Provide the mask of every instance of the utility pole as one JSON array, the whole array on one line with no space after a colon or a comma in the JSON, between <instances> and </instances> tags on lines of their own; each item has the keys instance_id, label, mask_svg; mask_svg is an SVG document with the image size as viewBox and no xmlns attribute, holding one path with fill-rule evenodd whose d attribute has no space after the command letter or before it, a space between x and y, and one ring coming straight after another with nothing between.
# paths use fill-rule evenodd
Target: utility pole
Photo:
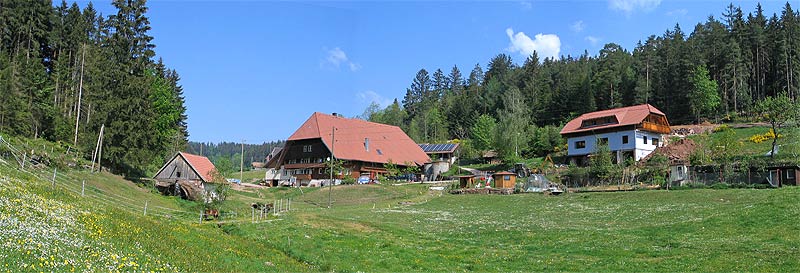
<instances>
[{"instance_id":1,"label":"utility pole","mask_svg":"<svg viewBox=\"0 0 800 273\"><path fill-rule=\"evenodd\" d=\"M98 165L99 165L98 154L100 150L101 145L101 141L103 137L104 131L104 124L102 124L101 127L100 133L99 133L97 142L96 147L93 154L92 163L91 172L94 172L94 165L96 160L98 161Z\"/></svg>"},{"instance_id":2,"label":"utility pole","mask_svg":"<svg viewBox=\"0 0 800 273\"><path fill-rule=\"evenodd\" d=\"M83 46L83 50L81 68L81 72L79 84L79 95L76 113L76 121L75 128L74 141L73 146L77 146L78 131L80 115L81 102L82 98L82 93L83 77L84 73L85 55L85 43Z\"/></svg>"},{"instance_id":3,"label":"utility pole","mask_svg":"<svg viewBox=\"0 0 800 273\"><path fill-rule=\"evenodd\" d=\"M334 150L335 144L335 132L336 128L332 126L332 134L331 149L330 174L331 181L329 183L329 199L328 206L329 210L331 208L332 200L332 192L333 176L335 160Z\"/></svg>"},{"instance_id":4,"label":"utility pole","mask_svg":"<svg viewBox=\"0 0 800 273\"><path fill-rule=\"evenodd\" d=\"M243 167L244 149L244 144L245 140L242 140L241 147L240 165L240 183L244 182L243 181Z\"/></svg>"}]
</instances>

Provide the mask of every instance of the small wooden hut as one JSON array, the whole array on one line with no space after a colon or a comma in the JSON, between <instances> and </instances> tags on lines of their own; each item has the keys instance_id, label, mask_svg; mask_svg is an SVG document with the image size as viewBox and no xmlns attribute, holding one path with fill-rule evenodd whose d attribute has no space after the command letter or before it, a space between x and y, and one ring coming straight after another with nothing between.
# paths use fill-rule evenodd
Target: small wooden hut
<instances>
[{"instance_id":1,"label":"small wooden hut","mask_svg":"<svg viewBox=\"0 0 800 273\"><path fill-rule=\"evenodd\" d=\"M504 171L502 172L498 172L493 174L493 178L495 182L495 188L515 188L516 174L514 173Z\"/></svg>"},{"instance_id":2,"label":"small wooden hut","mask_svg":"<svg viewBox=\"0 0 800 273\"><path fill-rule=\"evenodd\" d=\"M154 177L157 189L164 194L180 196L185 199L196 200L215 198L216 194L216 185L213 176L216 172L215 167L207 157L182 152L178 152L158 171Z\"/></svg>"},{"instance_id":3,"label":"small wooden hut","mask_svg":"<svg viewBox=\"0 0 800 273\"><path fill-rule=\"evenodd\" d=\"M473 175L462 175L460 176L455 176L458 178L459 182L459 188L464 188L473 187L475 182L474 180L475 176Z\"/></svg>"}]
</instances>

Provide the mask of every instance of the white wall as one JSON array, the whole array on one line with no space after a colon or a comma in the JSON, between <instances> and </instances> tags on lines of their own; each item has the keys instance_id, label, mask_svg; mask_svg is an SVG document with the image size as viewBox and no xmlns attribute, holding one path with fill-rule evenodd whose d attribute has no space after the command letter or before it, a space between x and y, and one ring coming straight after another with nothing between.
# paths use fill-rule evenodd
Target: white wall
<instances>
[{"instance_id":1,"label":"white wall","mask_svg":"<svg viewBox=\"0 0 800 273\"><path fill-rule=\"evenodd\" d=\"M572 156L587 155L592 153L596 150L597 139L608 138L608 144L611 151L628 151L635 150L635 159L637 161L651 153L656 147L651 140L654 138L658 139L658 146L664 145L660 134L637 130L628 130L624 131L614 132L568 138L568 155ZM585 141L585 148L578 149L575 144L579 141ZM623 136L628 136L628 143L623 145ZM644 137L647 137L647 144L644 143Z\"/></svg>"}]
</instances>

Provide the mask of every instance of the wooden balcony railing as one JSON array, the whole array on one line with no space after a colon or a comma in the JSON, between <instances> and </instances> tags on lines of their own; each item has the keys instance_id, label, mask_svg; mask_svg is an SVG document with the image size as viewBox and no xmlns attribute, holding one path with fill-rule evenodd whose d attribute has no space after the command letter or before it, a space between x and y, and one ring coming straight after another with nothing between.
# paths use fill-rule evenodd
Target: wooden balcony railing
<instances>
[{"instance_id":1,"label":"wooden balcony railing","mask_svg":"<svg viewBox=\"0 0 800 273\"><path fill-rule=\"evenodd\" d=\"M669 134L670 130L669 126L645 121L641 123L639 127L644 130L658 133L663 134Z\"/></svg>"}]
</instances>

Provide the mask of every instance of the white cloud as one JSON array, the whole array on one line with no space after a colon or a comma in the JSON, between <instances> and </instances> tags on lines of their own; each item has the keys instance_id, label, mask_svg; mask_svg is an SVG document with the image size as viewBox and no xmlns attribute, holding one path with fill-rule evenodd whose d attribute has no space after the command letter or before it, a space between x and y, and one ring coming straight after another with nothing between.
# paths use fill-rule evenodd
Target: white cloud
<instances>
[{"instance_id":1,"label":"white cloud","mask_svg":"<svg viewBox=\"0 0 800 273\"><path fill-rule=\"evenodd\" d=\"M346 64L350 69L352 71L356 71L360 69L362 65L350 61L345 52L338 47L330 50L326 50L327 56L325 60L321 65L324 66L328 66L332 68L339 68L342 64Z\"/></svg>"},{"instance_id":2,"label":"white cloud","mask_svg":"<svg viewBox=\"0 0 800 273\"><path fill-rule=\"evenodd\" d=\"M533 6L531 2L529 1L520 1L520 5L521 5L523 10L531 10Z\"/></svg>"},{"instance_id":3,"label":"white cloud","mask_svg":"<svg viewBox=\"0 0 800 273\"><path fill-rule=\"evenodd\" d=\"M676 9L666 12L667 17L668 16L684 16L688 14L688 10L686 9Z\"/></svg>"},{"instance_id":4,"label":"white cloud","mask_svg":"<svg viewBox=\"0 0 800 273\"><path fill-rule=\"evenodd\" d=\"M597 46L598 44L602 39L598 38L599 37L590 36L586 36L585 39L587 41L593 46Z\"/></svg>"},{"instance_id":5,"label":"white cloud","mask_svg":"<svg viewBox=\"0 0 800 273\"><path fill-rule=\"evenodd\" d=\"M357 97L363 104L368 105L374 102L380 105L381 108L384 108L390 105L393 101L392 99L386 98L372 90L357 93Z\"/></svg>"},{"instance_id":6,"label":"white cloud","mask_svg":"<svg viewBox=\"0 0 800 273\"><path fill-rule=\"evenodd\" d=\"M583 31L585 27L585 23L581 20L575 22L569 27L575 32L579 32Z\"/></svg>"},{"instance_id":7,"label":"white cloud","mask_svg":"<svg viewBox=\"0 0 800 273\"><path fill-rule=\"evenodd\" d=\"M661 4L661 0L609 0L609 6L612 10L616 10L621 11L629 15L636 11L642 11L647 12L651 11Z\"/></svg>"},{"instance_id":8,"label":"white cloud","mask_svg":"<svg viewBox=\"0 0 800 273\"><path fill-rule=\"evenodd\" d=\"M560 38L554 34L536 34L533 40L523 32L519 32L515 34L512 28L507 28L506 31L510 41L509 47L506 49L511 52L518 52L526 57L531 55L534 51L537 52L540 58L559 58L561 43Z\"/></svg>"}]
</instances>

